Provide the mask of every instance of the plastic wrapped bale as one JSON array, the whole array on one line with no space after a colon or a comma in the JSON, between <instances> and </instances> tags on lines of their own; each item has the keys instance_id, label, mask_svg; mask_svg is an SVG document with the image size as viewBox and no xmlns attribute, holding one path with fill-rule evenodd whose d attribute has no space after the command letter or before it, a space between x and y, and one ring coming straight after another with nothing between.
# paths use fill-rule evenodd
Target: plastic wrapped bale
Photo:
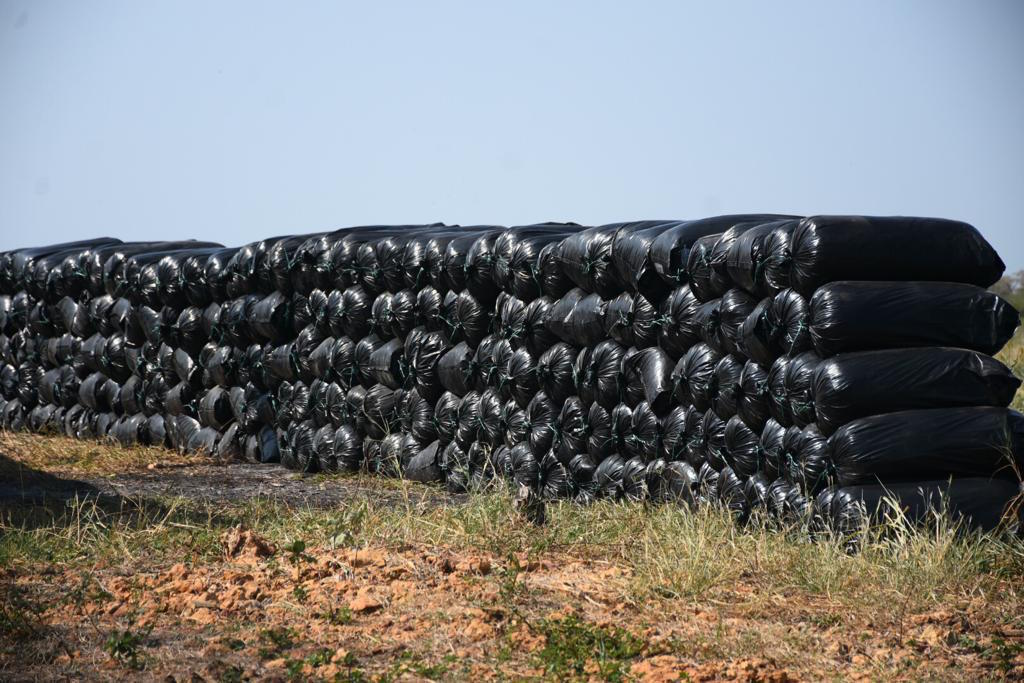
<instances>
[{"instance_id":1,"label":"plastic wrapped bale","mask_svg":"<svg viewBox=\"0 0 1024 683\"><path fill-rule=\"evenodd\" d=\"M587 347L581 350L575 362L574 373L577 393L585 403L595 402L608 409L612 408L620 401L620 383L622 362L626 349L613 340L605 340L592 347Z\"/></svg>"},{"instance_id":2,"label":"plastic wrapped bale","mask_svg":"<svg viewBox=\"0 0 1024 683\"><path fill-rule=\"evenodd\" d=\"M467 290L456 294L449 292L442 303L443 330L453 344L463 341L474 348L486 336L491 323L493 308L482 303Z\"/></svg>"},{"instance_id":3,"label":"plastic wrapped bale","mask_svg":"<svg viewBox=\"0 0 1024 683\"><path fill-rule=\"evenodd\" d=\"M525 408L525 419L528 432L527 444L534 453L545 453L550 450L554 442L556 421L559 410L544 391L539 391Z\"/></svg>"},{"instance_id":4,"label":"plastic wrapped bale","mask_svg":"<svg viewBox=\"0 0 1024 683\"><path fill-rule=\"evenodd\" d=\"M698 505L703 506L717 504L719 499L718 496L720 473L706 462L697 467L697 481L695 487L695 492L697 497Z\"/></svg>"},{"instance_id":5,"label":"plastic wrapped bale","mask_svg":"<svg viewBox=\"0 0 1024 683\"><path fill-rule=\"evenodd\" d=\"M770 481L762 474L758 473L746 479L744 483L744 494L747 499L751 514L759 513L763 515L769 512L770 498Z\"/></svg>"},{"instance_id":6,"label":"plastic wrapped bale","mask_svg":"<svg viewBox=\"0 0 1024 683\"><path fill-rule=\"evenodd\" d=\"M769 416L768 402L769 398L769 389L766 370L753 361L747 361L743 366L736 389L736 414L743 420L746 425L756 432L760 432Z\"/></svg>"},{"instance_id":7,"label":"plastic wrapped bale","mask_svg":"<svg viewBox=\"0 0 1024 683\"><path fill-rule=\"evenodd\" d=\"M810 309L807 300L791 288L779 292L772 300L770 316L774 327L778 345L782 352L793 357L812 348Z\"/></svg>"},{"instance_id":8,"label":"plastic wrapped bale","mask_svg":"<svg viewBox=\"0 0 1024 683\"><path fill-rule=\"evenodd\" d=\"M722 355L704 343L698 343L689 349L671 371L671 380L675 400L685 405L690 404L703 412L711 407L711 389L716 366L722 359Z\"/></svg>"},{"instance_id":9,"label":"plastic wrapped bale","mask_svg":"<svg viewBox=\"0 0 1024 683\"><path fill-rule=\"evenodd\" d=\"M971 407L905 411L858 419L839 428L829 439L829 449L837 470L839 485L895 482L913 479L933 479L951 476L1010 478L1019 479L1024 443L1024 416L1013 410L991 407Z\"/></svg>"},{"instance_id":10,"label":"plastic wrapped bale","mask_svg":"<svg viewBox=\"0 0 1024 683\"><path fill-rule=\"evenodd\" d=\"M554 404L560 404L575 393L575 386L573 369L577 353L565 343L560 342L553 345L539 357L536 368L536 374L539 385Z\"/></svg>"},{"instance_id":11,"label":"plastic wrapped bale","mask_svg":"<svg viewBox=\"0 0 1024 683\"><path fill-rule=\"evenodd\" d=\"M517 330L518 336L509 340L514 342L514 346L526 348L534 355L540 355L558 341L558 337L551 333L546 324L552 304L552 300L546 297L541 297L528 303L523 311L521 327Z\"/></svg>"},{"instance_id":12,"label":"plastic wrapped bale","mask_svg":"<svg viewBox=\"0 0 1024 683\"><path fill-rule=\"evenodd\" d=\"M625 401L634 407L642 401L646 401L657 415L666 415L671 408L673 388L673 361L661 348L646 348L632 355L624 356L622 363L622 378Z\"/></svg>"},{"instance_id":13,"label":"plastic wrapped bale","mask_svg":"<svg viewBox=\"0 0 1024 683\"><path fill-rule=\"evenodd\" d=\"M703 303L695 310L695 324L701 341L720 353L726 353L726 348L721 335L721 318L720 313L721 299L716 299Z\"/></svg>"},{"instance_id":14,"label":"plastic wrapped bale","mask_svg":"<svg viewBox=\"0 0 1024 683\"><path fill-rule=\"evenodd\" d=\"M698 505L696 491L698 483L698 473L690 464L682 461L666 462L659 474L659 480L657 486L657 499L661 502L682 503L692 510L696 509ZM650 474L647 486L651 487Z\"/></svg>"},{"instance_id":15,"label":"plastic wrapped bale","mask_svg":"<svg viewBox=\"0 0 1024 683\"><path fill-rule=\"evenodd\" d=\"M731 281L759 298L772 295L781 289L789 286L789 272L792 260L790 250L791 237L798 220L780 220L761 224L744 232L730 246L726 256L726 269Z\"/></svg>"},{"instance_id":16,"label":"plastic wrapped bale","mask_svg":"<svg viewBox=\"0 0 1024 683\"><path fill-rule=\"evenodd\" d=\"M554 444L554 451L560 461L567 464L575 455L586 452L586 446L590 431L588 421L589 414L587 406L577 397L573 396L567 399L563 404L556 420L557 434Z\"/></svg>"},{"instance_id":17,"label":"plastic wrapped bale","mask_svg":"<svg viewBox=\"0 0 1024 683\"><path fill-rule=\"evenodd\" d=\"M783 440L783 458L785 468L780 472L788 481L800 487L802 491L812 495L835 481L835 470L830 454L829 445L825 437L821 434L816 425L811 424L797 432L795 427L788 430Z\"/></svg>"},{"instance_id":18,"label":"plastic wrapped bale","mask_svg":"<svg viewBox=\"0 0 1024 683\"><path fill-rule=\"evenodd\" d=\"M563 271L578 287L607 299L616 295L624 289L623 283L619 281L611 257L613 241L619 226L615 224L584 229L563 239L557 251L557 257Z\"/></svg>"},{"instance_id":19,"label":"plastic wrapped bale","mask_svg":"<svg viewBox=\"0 0 1024 683\"><path fill-rule=\"evenodd\" d=\"M470 391L460 399L457 411L457 424L454 439L463 449L467 449L470 443L478 439L481 428L481 397L478 391Z\"/></svg>"},{"instance_id":20,"label":"plastic wrapped bale","mask_svg":"<svg viewBox=\"0 0 1024 683\"><path fill-rule=\"evenodd\" d=\"M632 458L638 458L645 463L655 460L660 446L661 438L660 423L652 408L647 402L643 400L632 411L629 434L625 441L625 454Z\"/></svg>"},{"instance_id":21,"label":"plastic wrapped bale","mask_svg":"<svg viewBox=\"0 0 1024 683\"><path fill-rule=\"evenodd\" d=\"M658 234L651 243L649 251L649 261L656 275L670 287L675 288L688 283L689 277L687 266L695 242L704 237L721 233L737 223L752 220L772 220L780 217L771 215L725 215L698 220L681 222L671 226ZM638 271L633 277L643 281L649 278L646 272Z\"/></svg>"},{"instance_id":22,"label":"plastic wrapped bale","mask_svg":"<svg viewBox=\"0 0 1024 683\"><path fill-rule=\"evenodd\" d=\"M442 334L436 331L431 331L424 334L412 349L407 339L405 355L408 360L408 372L411 377L413 385L426 400L435 401L445 389L440 376L440 360L452 349ZM458 353L452 360L461 359Z\"/></svg>"},{"instance_id":23,"label":"plastic wrapped bale","mask_svg":"<svg viewBox=\"0 0 1024 683\"><path fill-rule=\"evenodd\" d=\"M760 446L760 435L749 427L737 416L734 416L726 422L724 437L724 444L726 460L731 468L741 477L750 477L765 470L766 466Z\"/></svg>"},{"instance_id":24,"label":"plastic wrapped bale","mask_svg":"<svg viewBox=\"0 0 1024 683\"><path fill-rule=\"evenodd\" d=\"M523 409L537 393L541 386L540 382L537 376L537 358L524 348L520 348L515 351L509 361L508 371L509 377L509 387L513 398Z\"/></svg>"},{"instance_id":25,"label":"plastic wrapped bale","mask_svg":"<svg viewBox=\"0 0 1024 683\"><path fill-rule=\"evenodd\" d=\"M505 232L488 231L480 235L470 246L466 254L464 265L466 284L466 289L474 295L478 300L493 302L500 290L500 286L495 279L497 256L495 249L495 243Z\"/></svg>"},{"instance_id":26,"label":"plastic wrapped bale","mask_svg":"<svg viewBox=\"0 0 1024 683\"><path fill-rule=\"evenodd\" d=\"M372 300L363 287L357 285L346 289L342 292L339 300L330 302L328 318L330 327L335 333L339 331L353 340L358 340L370 333L370 324Z\"/></svg>"},{"instance_id":27,"label":"plastic wrapped bale","mask_svg":"<svg viewBox=\"0 0 1024 683\"><path fill-rule=\"evenodd\" d=\"M697 310L701 303L694 297L688 285L672 290L661 306L660 315L661 324L658 331L658 345L673 358L679 358L692 346L700 340L698 327Z\"/></svg>"},{"instance_id":28,"label":"plastic wrapped bale","mask_svg":"<svg viewBox=\"0 0 1024 683\"><path fill-rule=\"evenodd\" d=\"M815 411L813 389L812 385L815 372L821 360L815 352L809 351L792 358L787 366L784 381L784 390L793 422L796 426L803 427L815 421Z\"/></svg>"},{"instance_id":29,"label":"plastic wrapped bale","mask_svg":"<svg viewBox=\"0 0 1024 683\"><path fill-rule=\"evenodd\" d=\"M836 489L828 499L826 512L833 528L840 533L855 533L873 523L896 520L915 526L931 522L938 516L943 516L965 529L988 532L1000 528L1018 528L1024 520L1018 503L1022 492L1019 483L985 478L961 478L952 480L926 480L896 484L848 486Z\"/></svg>"},{"instance_id":30,"label":"plastic wrapped bale","mask_svg":"<svg viewBox=\"0 0 1024 683\"><path fill-rule=\"evenodd\" d=\"M480 394L479 408L480 412L480 425L478 431L478 440L489 446L496 446L503 441L502 424L502 403L497 393L491 389L487 389Z\"/></svg>"},{"instance_id":31,"label":"plastic wrapped bale","mask_svg":"<svg viewBox=\"0 0 1024 683\"><path fill-rule=\"evenodd\" d=\"M705 455L708 463L717 469L721 469L727 464L725 439L726 423L711 410L704 412L699 431L695 436L699 436L701 443L701 449Z\"/></svg>"},{"instance_id":32,"label":"plastic wrapped bale","mask_svg":"<svg viewBox=\"0 0 1024 683\"><path fill-rule=\"evenodd\" d=\"M232 424L225 430L223 434L217 442L214 455L218 461L224 463L228 462L239 461L243 459L243 446L244 436L239 429L238 424Z\"/></svg>"},{"instance_id":33,"label":"plastic wrapped bale","mask_svg":"<svg viewBox=\"0 0 1024 683\"><path fill-rule=\"evenodd\" d=\"M757 299L740 289L734 288L729 290L722 296L718 308L718 338L724 350L735 355L746 357L741 331L741 327L757 305Z\"/></svg>"},{"instance_id":34,"label":"plastic wrapped bale","mask_svg":"<svg viewBox=\"0 0 1024 683\"><path fill-rule=\"evenodd\" d=\"M790 470L790 460L796 458L797 451L796 447L801 431L798 427L785 427L770 417L766 422L759 439L759 448L766 470L786 476Z\"/></svg>"},{"instance_id":35,"label":"plastic wrapped bale","mask_svg":"<svg viewBox=\"0 0 1024 683\"><path fill-rule=\"evenodd\" d=\"M617 500L624 496L623 484L623 476L626 464L625 460L617 454L613 454L600 462L594 472L593 479L598 497Z\"/></svg>"},{"instance_id":36,"label":"plastic wrapped bale","mask_svg":"<svg viewBox=\"0 0 1024 683\"><path fill-rule=\"evenodd\" d=\"M388 292L384 292L377 295L371 306L371 312L369 322L370 328L370 332L383 338L387 338L393 336L392 323L393 318L392 311L393 294Z\"/></svg>"},{"instance_id":37,"label":"plastic wrapped bale","mask_svg":"<svg viewBox=\"0 0 1024 683\"><path fill-rule=\"evenodd\" d=\"M468 453L454 441L445 447L442 453L441 468L445 475L446 488L450 493L463 493L468 491L470 475L470 463Z\"/></svg>"},{"instance_id":38,"label":"plastic wrapped bale","mask_svg":"<svg viewBox=\"0 0 1024 683\"><path fill-rule=\"evenodd\" d=\"M668 230L680 228L684 223L677 221L647 220L620 224L614 235L612 245L612 260L617 279L628 291L640 293L653 300L661 298L668 290L665 281L657 276L651 254L651 249L656 239Z\"/></svg>"},{"instance_id":39,"label":"plastic wrapped bale","mask_svg":"<svg viewBox=\"0 0 1024 683\"><path fill-rule=\"evenodd\" d=\"M708 395L711 407L721 419L727 420L736 414L739 398L739 384L745 361L733 355L726 355L719 360L710 379Z\"/></svg>"},{"instance_id":40,"label":"plastic wrapped bale","mask_svg":"<svg viewBox=\"0 0 1024 683\"><path fill-rule=\"evenodd\" d=\"M443 264L443 273L441 277L441 283L445 289L458 292L466 289L471 280L475 283L473 289L479 290L476 283L482 283L490 270L491 263L477 263L478 267L471 270L468 266L468 257L475 244L482 238L491 245L501 231L489 226L476 226L469 231L459 235L448 241L444 249Z\"/></svg>"},{"instance_id":41,"label":"plastic wrapped bale","mask_svg":"<svg viewBox=\"0 0 1024 683\"><path fill-rule=\"evenodd\" d=\"M469 369L473 356L473 349L464 342L460 342L441 355L437 363L437 375L439 383L444 390L459 396L463 396L470 390Z\"/></svg>"},{"instance_id":42,"label":"plastic wrapped bale","mask_svg":"<svg viewBox=\"0 0 1024 683\"><path fill-rule=\"evenodd\" d=\"M772 315L773 298L766 298L758 302L741 324L738 333L738 345L743 355L765 367L769 367L783 352L779 339L779 330Z\"/></svg>"},{"instance_id":43,"label":"plastic wrapped bale","mask_svg":"<svg viewBox=\"0 0 1024 683\"><path fill-rule=\"evenodd\" d=\"M914 409L978 406L1008 407L1021 383L1005 365L990 356L964 349L946 348L910 348L842 354L822 361L815 371L811 385L817 423L823 434L830 435L842 425L862 417Z\"/></svg>"},{"instance_id":44,"label":"plastic wrapped bale","mask_svg":"<svg viewBox=\"0 0 1024 683\"><path fill-rule=\"evenodd\" d=\"M372 383L381 384L391 389L398 389L405 384L405 374L406 360L404 354L404 345L400 339L391 338L373 350L365 363L360 365L360 370Z\"/></svg>"},{"instance_id":45,"label":"plastic wrapped bale","mask_svg":"<svg viewBox=\"0 0 1024 683\"><path fill-rule=\"evenodd\" d=\"M633 409L628 405L623 403L615 406L609 414L610 422L610 450L621 455L626 455L627 447L627 441L631 435Z\"/></svg>"},{"instance_id":46,"label":"plastic wrapped bale","mask_svg":"<svg viewBox=\"0 0 1024 683\"><path fill-rule=\"evenodd\" d=\"M407 394L405 398L409 423L407 431L421 443L428 443L438 439L437 426L435 422L435 406L423 397L414 389Z\"/></svg>"},{"instance_id":47,"label":"plastic wrapped bale","mask_svg":"<svg viewBox=\"0 0 1024 683\"><path fill-rule=\"evenodd\" d=\"M505 444L510 448L522 442L528 441L529 433L529 427L524 408L519 407L515 402L511 400L502 405L502 414L501 418L504 429L503 439Z\"/></svg>"},{"instance_id":48,"label":"plastic wrapped bale","mask_svg":"<svg viewBox=\"0 0 1024 683\"><path fill-rule=\"evenodd\" d=\"M549 332L562 341L578 347L593 345L606 338L607 333L606 320L607 303L595 294L590 294L579 288L575 288L554 302L548 311L545 324Z\"/></svg>"},{"instance_id":49,"label":"plastic wrapped bale","mask_svg":"<svg viewBox=\"0 0 1024 683\"><path fill-rule=\"evenodd\" d=\"M555 247L564 238L575 232L580 227L573 224L559 224L555 223L521 226L505 230L494 241L493 251L494 255L493 280L501 289L523 300L530 300L543 294L541 271L541 253L548 245ZM562 291L553 296L561 296Z\"/></svg>"},{"instance_id":50,"label":"plastic wrapped bale","mask_svg":"<svg viewBox=\"0 0 1024 683\"><path fill-rule=\"evenodd\" d=\"M275 344L285 343L292 338L293 310L291 297L279 291L275 291L262 298L253 308L253 315L249 322L252 328L263 338Z\"/></svg>"},{"instance_id":51,"label":"plastic wrapped bale","mask_svg":"<svg viewBox=\"0 0 1024 683\"><path fill-rule=\"evenodd\" d=\"M325 472L338 472L340 468L336 459L335 440L336 429L331 425L325 425L315 429L312 438L312 451L317 461L319 469Z\"/></svg>"},{"instance_id":52,"label":"plastic wrapped bale","mask_svg":"<svg viewBox=\"0 0 1024 683\"><path fill-rule=\"evenodd\" d=\"M469 387L481 392L491 386L494 371L493 350L501 339L495 335L488 335L479 343L474 352L467 367L467 383Z\"/></svg>"},{"instance_id":53,"label":"plastic wrapped bale","mask_svg":"<svg viewBox=\"0 0 1024 683\"><path fill-rule=\"evenodd\" d=\"M996 252L974 227L958 221L934 218L843 216L813 216L801 220L792 237L792 286L808 297L821 285L838 280L917 280L967 283L986 288L999 279L1005 267Z\"/></svg>"},{"instance_id":54,"label":"plastic wrapped bale","mask_svg":"<svg viewBox=\"0 0 1024 683\"><path fill-rule=\"evenodd\" d=\"M783 355L776 360L768 370L766 379L768 386L768 408L770 416L782 425L788 427L794 424L791 405L788 399L785 383L791 359Z\"/></svg>"},{"instance_id":55,"label":"plastic wrapped bale","mask_svg":"<svg viewBox=\"0 0 1024 683\"><path fill-rule=\"evenodd\" d=\"M403 477L412 481L425 482L435 482L442 481L444 476L441 467L441 447L438 441L433 441L420 451L407 463L403 472Z\"/></svg>"},{"instance_id":56,"label":"plastic wrapped bale","mask_svg":"<svg viewBox=\"0 0 1024 683\"><path fill-rule=\"evenodd\" d=\"M747 498L744 481L730 467L726 466L720 470L717 489L718 499L722 506L727 510L737 523L743 524L747 521L750 511L750 504Z\"/></svg>"},{"instance_id":57,"label":"plastic wrapped bale","mask_svg":"<svg viewBox=\"0 0 1024 683\"><path fill-rule=\"evenodd\" d=\"M26 416L28 412L18 399L14 398L6 402L3 408L1 424L5 430L14 432L23 431L26 426Z\"/></svg>"},{"instance_id":58,"label":"plastic wrapped bale","mask_svg":"<svg viewBox=\"0 0 1024 683\"><path fill-rule=\"evenodd\" d=\"M489 381L489 385L493 387L503 401L509 400L512 396L512 378L510 368L511 361L516 352L508 340L496 337L490 351L490 363L491 367Z\"/></svg>"},{"instance_id":59,"label":"plastic wrapped bale","mask_svg":"<svg viewBox=\"0 0 1024 683\"><path fill-rule=\"evenodd\" d=\"M362 403L362 416L364 420L359 425L368 436L374 439L382 439L388 434L395 431L395 398L393 390L378 384L366 390L365 397Z\"/></svg>"},{"instance_id":60,"label":"plastic wrapped bale","mask_svg":"<svg viewBox=\"0 0 1024 683\"><path fill-rule=\"evenodd\" d=\"M438 400L434 408L434 424L438 435L438 439L443 447L453 440L458 426L458 409L460 401L460 397L450 392L445 392Z\"/></svg>"},{"instance_id":61,"label":"plastic wrapped bale","mask_svg":"<svg viewBox=\"0 0 1024 683\"><path fill-rule=\"evenodd\" d=\"M57 407L51 404L40 404L33 408L28 414L26 418L26 425L29 431L34 433L38 433L46 431L46 427L54 411Z\"/></svg>"},{"instance_id":62,"label":"plastic wrapped bale","mask_svg":"<svg viewBox=\"0 0 1024 683\"><path fill-rule=\"evenodd\" d=\"M704 412L691 405L687 409L684 431L686 440L685 445L686 459L694 468L698 468L707 461L707 453L703 436L703 425Z\"/></svg>"},{"instance_id":63,"label":"plastic wrapped bale","mask_svg":"<svg viewBox=\"0 0 1024 683\"><path fill-rule=\"evenodd\" d=\"M538 473L538 486L541 497L548 500L567 499L572 497L575 492L573 477L567 467L557 458L553 452L548 452L540 459Z\"/></svg>"},{"instance_id":64,"label":"plastic wrapped bale","mask_svg":"<svg viewBox=\"0 0 1024 683\"><path fill-rule=\"evenodd\" d=\"M538 491L539 473L539 463L529 445L524 442L512 447L510 455L512 474L513 481L518 485L524 486L534 491Z\"/></svg>"},{"instance_id":65,"label":"plastic wrapped bale","mask_svg":"<svg viewBox=\"0 0 1024 683\"><path fill-rule=\"evenodd\" d=\"M661 439L660 443L659 456L667 462L686 460L686 451L687 435L686 431L687 419L687 413L695 409L691 406L675 405L669 414L662 418L660 426Z\"/></svg>"},{"instance_id":66,"label":"plastic wrapped bale","mask_svg":"<svg viewBox=\"0 0 1024 683\"><path fill-rule=\"evenodd\" d=\"M317 429L312 420L305 420L293 424L290 430L295 469L301 472L307 472L314 473L320 471L321 467L318 452L314 444L314 438Z\"/></svg>"},{"instance_id":67,"label":"plastic wrapped bale","mask_svg":"<svg viewBox=\"0 0 1024 683\"><path fill-rule=\"evenodd\" d=\"M205 393L199 401L199 415L200 423L204 426L222 430L233 418L228 392L218 386Z\"/></svg>"},{"instance_id":68,"label":"plastic wrapped bale","mask_svg":"<svg viewBox=\"0 0 1024 683\"><path fill-rule=\"evenodd\" d=\"M971 349L991 355L1000 350L1012 336L1020 321L1020 313L1010 304L995 294L972 285L949 282L869 282L844 281L824 285L815 292L810 304L810 333L815 348L822 357L844 352L885 348L930 346L947 346Z\"/></svg>"},{"instance_id":69,"label":"plastic wrapped bale","mask_svg":"<svg viewBox=\"0 0 1024 683\"><path fill-rule=\"evenodd\" d=\"M645 348L657 344L662 322L662 318L657 309L646 297L639 293L633 294L624 292L607 303L605 322L607 335L628 347Z\"/></svg>"}]
</instances>

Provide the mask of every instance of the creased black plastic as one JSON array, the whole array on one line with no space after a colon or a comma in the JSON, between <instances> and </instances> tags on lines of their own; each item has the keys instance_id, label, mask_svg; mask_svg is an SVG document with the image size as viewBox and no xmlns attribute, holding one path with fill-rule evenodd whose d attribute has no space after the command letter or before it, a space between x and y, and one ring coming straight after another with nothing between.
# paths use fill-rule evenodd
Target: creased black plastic
<instances>
[{"instance_id":1,"label":"creased black plastic","mask_svg":"<svg viewBox=\"0 0 1024 683\"><path fill-rule=\"evenodd\" d=\"M827 435L850 421L866 416L917 409L980 406L1008 406L1021 383L1005 365L989 356L965 349L939 347L884 350L841 354L821 362L815 372L812 383L813 398L818 427Z\"/></svg>"},{"instance_id":2,"label":"creased black plastic","mask_svg":"<svg viewBox=\"0 0 1024 683\"><path fill-rule=\"evenodd\" d=\"M810 334L815 347L823 357L847 351L920 346L948 346L972 349L991 355L999 351L1012 336L1020 321L1020 314L1007 302L995 294L969 284L938 282L889 282L841 281L822 286L812 297L810 305Z\"/></svg>"},{"instance_id":3,"label":"creased black plastic","mask_svg":"<svg viewBox=\"0 0 1024 683\"><path fill-rule=\"evenodd\" d=\"M934 218L844 216L813 216L801 220L792 237L792 278L794 288L808 297L824 283L840 280L924 280L967 283L987 287L999 279L1006 267L994 250L973 226L957 221Z\"/></svg>"},{"instance_id":4,"label":"creased black plastic","mask_svg":"<svg viewBox=\"0 0 1024 683\"><path fill-rule=\"evenodd\" d=\"M997 407L971 407L905 411L857 419L839 428L829 439L829 447L837 472L840 485L878 483L958 477L988 477L1020 479L1022 456L1024 452L1024 416L1015 411Z\"/></svg>"}]
</instances>

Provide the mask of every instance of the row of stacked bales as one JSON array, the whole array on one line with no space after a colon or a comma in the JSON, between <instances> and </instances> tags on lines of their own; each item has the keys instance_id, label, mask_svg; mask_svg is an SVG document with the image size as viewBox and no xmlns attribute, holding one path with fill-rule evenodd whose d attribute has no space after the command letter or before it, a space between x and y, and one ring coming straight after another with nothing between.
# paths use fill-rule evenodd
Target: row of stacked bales
<instances>
[{"instance_id":1,"label":"row of stacked bales","mask_svg":"<svg viewBox=\"0 0 1024 683\"><path fill-rule=\"evenodd\" d=\"M1020 314L985 288L1000 277L1004 265L976 230L963 223L934 219L741 215L690 221L645 221L587 228L569 223L517 227L424 225L359 227L322 234L271 238L236 248L199 242L127 243L106 239L5 253L0 260L3 424L7 429L58 430L70 436L166 446L310 471L367 471L425 481L443 480L453 492L477 488L494 479L512 480L546 498L631 498L725 505L741 522L758 510L786 521L815 517L848 529L875 512L885 491L897 494L913 516L923 516L938 497L979 526L992 527L1018 492L1024 418L1006 408L1020 383L993 355L1014 333Z\"/></svg>"}]
</instances>

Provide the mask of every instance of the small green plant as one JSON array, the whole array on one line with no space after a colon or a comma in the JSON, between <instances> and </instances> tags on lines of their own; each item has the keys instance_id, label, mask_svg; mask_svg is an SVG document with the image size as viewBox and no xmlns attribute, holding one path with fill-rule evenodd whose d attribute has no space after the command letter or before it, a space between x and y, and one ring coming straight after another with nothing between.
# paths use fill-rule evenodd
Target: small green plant
<instances>
[{"instance_id":1,"label":"small green plant","mask_svg":"<svg viewBox=\"0 0 1024 683\"><path fill-rule=\"evenodd\" d=\"M288 559L293 565L297 565L301 562L308 561L311 559L305 552L307 545L302 539L295 539L283 546L283 550L288 553Z\"/></svg>"},{"instance_id":2,"label":"small green plant","mask_svg":"<svg viewBox=\"0 0 1024 683\"><path fill-rule=\"evenodd\" d=\"M308 598L308 591L302 586L298 585L293 588L292 593L295 598L300 604L304 604Z\"/></svg>"},{"instance_id":3,"label":"small green plant","mask_svg":"<svg viewBox=\"0 0 1024 683\"><path fill-rule=\"evenodd\" d=\"M350 608L346 606L342 606L342 607L329 610L324 616L327 621L334 625L345 625L351 623L353 618L352 612Z\"/></svg>"},{"instance_id":4,"label":"small green plant","mask_svg":"<svg viewBox=\"0 0 1024 683\"><path fill-rule=\"evenodd\" d=\"M293 648L295 643L294 642L295 632L289 628L271 628L260 631L260 639L263 644L259 650L259 656L263 659L273 659L279 657L285 652Z\"/></svg>"},{"instance_id":5,"label":"small green plant","mask_svg":"<svg viewBox=\"0 0 1024 683\"><path fill-rule=\"evenodd\" d=\"M537 656L546 673L559 680L589 678L595 671L588 671L588 663L596 669L596 678L609 681L622 681L626 679L628 662L638 656L645 646L642 641L623 629L602 627L587 623L574 615L560 619L540 621L537 629L546 636L546 643Z\"/></svg>"},{"instance_id":6,"label":"small green plant","mask_svg":"<svg viewBox=\"0 0 1024 683\"><path fill-rule=\"evenodd\" d=\"M105 643L104 649L112 659L132 669L141 669L145 667L140 650L149 634L149 629L139 634L126 629L126 630L112 632Z\"/></svg>"}]
</instances>

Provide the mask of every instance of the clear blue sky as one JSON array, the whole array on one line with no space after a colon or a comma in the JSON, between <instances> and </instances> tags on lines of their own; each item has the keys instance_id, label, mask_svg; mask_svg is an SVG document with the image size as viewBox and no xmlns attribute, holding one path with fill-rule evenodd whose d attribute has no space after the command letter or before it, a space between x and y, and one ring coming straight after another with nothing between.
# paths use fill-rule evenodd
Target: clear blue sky
<instances>
[{"instance_id":1,"label":"clear blue sky","mask_svg":"<svg viewBox=\"0 0 1024 683\"><path fill-rule=\"evenodd\" d=\"M595 223L636 218L688 218L738 211L938 215L966 220L981 228L1013 271L1024 266L1024 1L724 2L170 2L0 1L0 249L96 235L141 239L198 237L235 245L274 234L322 231L350 224L424 222L517 224L551 219Z\"/></svg>"}]
</instances>

